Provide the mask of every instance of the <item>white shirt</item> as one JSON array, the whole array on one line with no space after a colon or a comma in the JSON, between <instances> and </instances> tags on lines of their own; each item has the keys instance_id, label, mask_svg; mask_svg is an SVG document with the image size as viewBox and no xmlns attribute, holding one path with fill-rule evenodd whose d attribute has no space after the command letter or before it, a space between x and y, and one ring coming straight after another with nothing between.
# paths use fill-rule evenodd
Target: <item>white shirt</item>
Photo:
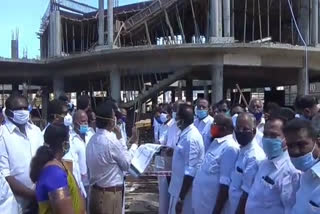
<instances>
[{"instance_id":1,"label":"white shirt","mask_svg":"<svg viewBox=\"0 0 320 214\"><path fill-rule=\"evenodd\" d=\"M0 208L1 214L16 214L20 213L19 210L18 204L10 188L10 187L2 173L0 173Z\"/></svg>"},{"instance_id":2,"label":"white shirt","mask_svg":"<svg viewBox=\"0 0 320 214\"><path fill-rule=\"evenodd\" d=\"M156 143L159 139L159 129L161 125L162 124L159 124L157 120L154 118L153 122L154 134L154 139Z\"/></svg>"},{"instance_id":3,"label":"white shirt","mask_svg":"<svg viewBox=\"0 0 320 214\"><path fill-rule=\"evenodd\" d=\"M29 188L32 189L34 186L30 178L30 165L32 157L35 155L38 148L43 145L43 136L39 128L33 124L27 123L25 126L26 135L20 132L19 128L15 125L7 118L5 124L1 128L2 133L0 137L0 171L4 177L13 176L24 185ZM25 208L28 204L28 201L22 198L17 196L16 198L18 203L21 208Z\"/></svg>"},{"instance_id":4,"label":"white shirt","mask_svg":"<svg viewBox=\"0 0 320 214\"><path fill-rule=\"evenodd\" d=\"M229 187L229 197L227 202L224 208L224 214L228 214L235 213L237 209L240 199L244 191L248 193L250 192L255 177L260 163L266 157L262 148L253 141L245 146L240 148L239 156L236 162L235 167L231 175L231 183Z\"/></svg>"},{"instance_id":5,"label":"white shirt","mask_svg":"<svg viewBox=\"0 0 320 214\"><path fill-rule=\"evenodd\" d=\"M87 164L89 171L89 179L91 185L96 184L101 187L105 187L122 186L124 181L124 174L123 172L129 170L130 162L133 156L133 151L137 149L137 145L135 144L132 145L130 151L126 150L120 141L116 138L115 134L104 129L97 129L96 134L92 137L87 146L86 150L86 154Z\"/></svg>"},{"instance_id":6,"label":"white shirt","mask_svg":"<svg viewBox=\"0 0 320 214\"><path fill-rule=\"evenodd\" d=\"M193 182L192 196L192 203L195 213L212 213L214 208L221 184L229 186L231 182L231 174L233 170L238 156L239 149L239 145L233 138L232 134L231 134L224 137L215 139L211 144L207 152L206 151L204 162L201 166L197 173Z\"/></svg>"},{"instance_id":7,"label":"white shirt","mask_svg":"<svg viewBox=\"0 0 320 214\"><path fill-rule=\"evenodd\" d=\"M214 120L209 114L207 117L201 120L198 118L195 119L194 124L195 126L199 131L203 138L205 149L205 151L207 151L210 145L212 137L211 134L211 126L214 121Z\"/></svg>"},{"instance_id":8,"label":"white shirt","mask_svg":"<svg viewBox=\"0 0 320 214\"><path fill-rule=\"evenodd\" d=\"M122 122L119 124L118 125L119 129L120 128L122 138L120 139L121 143L125 146L127 146L126 144L128 139L126 131L126 123Z\"/></svg>"},{"instance_id":9,"label":"white shirt","mask_svg":"<svg viewBox=\"0 0 320 214\"><path fill-rule=\"evenodd\" d=\"M171 127L168 129L167 140L166 146L173 148L175 148L175 147L178 142L179 137L181 133L181 131L177 126L176 122L173 118L173 123Z\"/></svg>"},{"instance_id":10,"label":"white shirt","mask_svg":"<svg viewBox=\"0 0 320 214\"><path fill-rule=\"evenodd\" d=\"M296 191L298 190L299 184L300 172L295 168L291 162L289 155L286 150L282 155L271 160L262 161L249 194L249 196L246 205L246 214L268 214L272 213L277 214L291 214L291 210L295 202Z\"/></svg>"},{"instance_id":11,"label":"white shirt","mask_svg":"<svg viewBox=\"0 0 320 214\"><path fill-rule=\"evenodd\" d=\"M168 136L169 128L170 130L173 125L174 125L174 121L175 120L171 119L165 124L162 124L159 128L159 143L162 145L167 145L168 140Z\"/></svg>"},{"instance_id":12,"label":"white shirt","mask_svg":"<svg viewBox=\"0 0 320 214\"><path fill-rule=\"evenodd\" d=\"M62 158L65 160L71 160L73 163L73 174L84 197L86 197L86 193L83 182L82 177L87 175L86 154L86 145L92 137L92 133L87 132L84 142L83 140L75 131L71 131L69 141L70 145L70 149L68 153Z\"/></svg>"},{"instance_id":13,"label":"white shirt","mask_svg":"<svg viewBox=\"0 0 320 214\"><path fill-rule=\"evenodd\" d=\"M311 169L302 174L300 182L300 187L296 194L296 203L294 206L292 210L292 214L319 214L320 212L320 162L316 163Z\"/></svg>"},{"instance_id":14,"label":"white shirt","mask_svg":"<svg viewBox=\"0 0 320 214\"><path fill-rule=\"evenodd\" d=\"M174 197L178 197L180 193L182 187L184 176L186 175L194 177L196 173L203 161L204 157L204 149L203 140L200 133L195 126L192 124L187 127L187 128L183 130L179 138L178 143L174 151L172 163L172 171L171 180L169 188L169 193Z\"/></svg>"},{"instance_id":15,"label":"white shirt","mask_svg":"<svg viewBox=\"0 0 320 214\"><path fill-rule=\"evenodd\" d=\"M263 134L264 131L265 121L264 117L262 117L260 122L257 126L256 128L258 132L261 132Z\"/></svg>"}]
</instances>

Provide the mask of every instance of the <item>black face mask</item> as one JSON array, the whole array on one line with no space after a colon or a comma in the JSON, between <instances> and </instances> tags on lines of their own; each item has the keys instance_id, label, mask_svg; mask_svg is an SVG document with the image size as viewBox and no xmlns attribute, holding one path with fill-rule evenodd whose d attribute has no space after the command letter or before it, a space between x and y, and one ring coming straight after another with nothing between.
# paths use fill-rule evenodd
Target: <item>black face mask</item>
<instances>
[{"instance_id":1,"label":"black face mask","mask_svg":"<svg viewBox=\"0 0 320 214\"><path fill-rule=\"evenodd\" d=\"M253 140L254 136L253 132L252 131L248 132L243 132L235 131L235 135L238 143L242 146L244 146L248 144Z\"/></svg>"}]
</instances>

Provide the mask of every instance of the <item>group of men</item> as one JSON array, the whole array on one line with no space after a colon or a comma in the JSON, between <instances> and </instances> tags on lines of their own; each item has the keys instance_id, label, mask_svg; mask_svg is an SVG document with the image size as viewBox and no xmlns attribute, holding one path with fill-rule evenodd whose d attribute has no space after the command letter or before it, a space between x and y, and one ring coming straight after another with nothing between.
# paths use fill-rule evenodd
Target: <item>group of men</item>
<instances>
[{"instance_id":1,"label":"group of men","mask_svg":"<svg viewBox=\"0 0 320 214\"><path fill-rule=\"evenodd\" d=\"M208 101L200 98L193 107L190 103L177 102L171 105L162 103L156 110L153 123L155 142L170 148L173 152L171 177L159 177L159 214L171 213L222 214L271 214L307 214L320 213L320 117L318 101L314 96L298 96L295 103L295 111L289 108L281 107L274 103L269 103L264 110L263 100L255 99L251 100L247 109L237 104L230 109L228 101L223 100L211 108Z\"/></svg>"},{"instance_id":2,"label":"group of men","mask_svg":"<svg viewBox=\"0 0 320 214\"><path fill-rule=\"evenodd\" d=\"M87 199L87 209L91 214L114 213L124 213L123 204L124 171L128 170L132 156L132 152L137 146L137 136L135 130L129 141L133 143L131 154L126 147L129 140L126 133L125 124L127 114L124 109L119 109L116 103L111 99L97 107L95 114L92 110L89 96L85 95L78 97L77 102L77 109L71 104L66 96L62 96L49 102L47 114L47 125L42 131L32 123L28 101L24 96L17 93L12 95L6 100L5 107L3 111L4 121L0 128L0 214L37 213L37 202L35 192L35 185L30 178L30 163L37 150L43 143L43 136L46 129L50 124L63 124L70 128L69 137L69 141L70 149L63 159L68 167L72 172L83 198Z\"/></svg>"}]
</instances>

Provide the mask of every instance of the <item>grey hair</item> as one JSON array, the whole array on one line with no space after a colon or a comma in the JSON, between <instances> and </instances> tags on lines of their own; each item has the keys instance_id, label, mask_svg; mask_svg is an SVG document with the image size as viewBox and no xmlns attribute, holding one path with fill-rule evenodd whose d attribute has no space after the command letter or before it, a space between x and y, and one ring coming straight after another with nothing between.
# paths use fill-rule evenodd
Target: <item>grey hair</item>
<instances>
[{"instance_id":1,"label":"grey hair","mask_svg":"<svg viewBox=\"0 0 320 214\"><path fill-rule=\"evenodd\" d=\"M247 112L243 112L242 114L241 112L237 118L237 123L240 117L241 118L249 119L255 129L256 127L256 119L254 115L252 114Z\"/></svg>"},{"instance_id":2,"label":"grey hair","mask_svg":"<svg viewBox=\"0 0 320 214\"><path fill-rule=\"evenodd\" d=\"M260 102L263 106L263 103L261 99L257 98L252 98L249 103L249 107L250 106L255 102Z\"/></svg>"}]
</instances>

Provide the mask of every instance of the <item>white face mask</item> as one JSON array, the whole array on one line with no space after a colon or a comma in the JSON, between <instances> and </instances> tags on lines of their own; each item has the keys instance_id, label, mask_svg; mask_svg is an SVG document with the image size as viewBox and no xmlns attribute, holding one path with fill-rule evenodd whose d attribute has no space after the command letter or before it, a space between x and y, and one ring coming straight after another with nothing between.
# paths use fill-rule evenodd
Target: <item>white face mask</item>
<instances>
[{"instance_id":1,"label":"white face mask","mask_svg":"<svg viewBox=\"0 0 320 214\"><path fill-rule=\"evenodd\" d=\"M30 112L27 110L15 110L11 112L13 113L13 115L12 120L16 123L21 125L25 125L28 121L30 116Z\"/></svg>"},{"instance_id":2,"label":"white face mask","mask_svg":"<svg viewBox=\"0 0 320 214\"><path fill-rule=\"evenodd\" d=\"M73 121L72 116L68 113L64 118L64 125L68 127L72 125Z\"/></svg>"}]
</instances>

